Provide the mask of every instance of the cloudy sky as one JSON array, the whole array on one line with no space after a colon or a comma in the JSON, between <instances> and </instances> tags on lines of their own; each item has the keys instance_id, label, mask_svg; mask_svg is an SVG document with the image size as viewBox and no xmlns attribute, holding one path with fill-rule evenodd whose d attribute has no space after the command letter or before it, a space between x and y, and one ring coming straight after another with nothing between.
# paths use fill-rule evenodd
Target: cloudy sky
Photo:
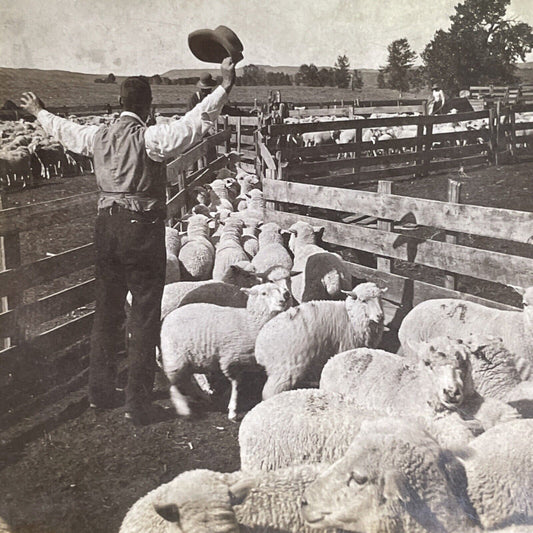
<instances>
[{"instance_id":1,"label":"cloudy sky","mask_svg":"<svg viewBox=\"0 0 533 533\"><path fill-rule=\"evenodd\" d=\"M386 62L386 47L393 40L406 37L415 51L420 52L438 29L447 28L457 0L45 0L0 0L0 66L67 70L92 73L113 72L118 75L162 73L173 68L201 68L205 65L194 58L187 47L187 34L201 28L214 28L221 24L228 26L238 34L244 45L245 57L243 64L298 65L311 62L320 65L333 65L338 54L346 53L353 68L377 68ZM510 13L533 26L533 0L512 0Z\"/></svg>"}]
</instances>

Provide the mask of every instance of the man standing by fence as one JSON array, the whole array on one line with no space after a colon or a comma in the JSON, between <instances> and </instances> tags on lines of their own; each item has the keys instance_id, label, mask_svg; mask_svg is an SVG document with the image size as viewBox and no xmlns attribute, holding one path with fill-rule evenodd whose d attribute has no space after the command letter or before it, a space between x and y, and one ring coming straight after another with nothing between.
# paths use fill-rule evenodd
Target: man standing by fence
<instances>
[{"instance_id":1,"label":"man standing by fence","mask_svg":"<svg viewBox=\"0 0 533 533\"><path fill-rule=\"evenodd\" d=\"M180 120L165 124L147 126L146 121L150 113L152 97L150 85L144 77L129 77L121 84L120 101L123 110L119 120L112 125L84 126L56 116L43 109L41 101L32 93L24 93L21 106L37 118L47 133L58 139L68 150L93 157L99 195L95 234L96 260L96 307L91 344L89 391L91 406L97 408L116 407L117 348L120 342L126 294L129 290L133 296L128 328L131 336L128 348L128 379L126 389L126 417L136 425L151 423L154 413L151 397L155 374L155 348L159 341L161 301L165 277L166 258L165 239L166 179L164 161L179 155L203 137L217 119L235 80L235 64L229 56L221 64L222 84Z\"/></svg>"}]
</instances>

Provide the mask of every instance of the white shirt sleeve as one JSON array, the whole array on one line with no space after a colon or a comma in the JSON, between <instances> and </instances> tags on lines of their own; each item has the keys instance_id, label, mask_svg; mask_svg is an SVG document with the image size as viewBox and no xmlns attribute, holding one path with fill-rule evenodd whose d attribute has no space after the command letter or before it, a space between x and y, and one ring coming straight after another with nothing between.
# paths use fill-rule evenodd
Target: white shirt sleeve
<instances>
[{"instance_id":1,"label":"white shirt sleeve","mask_svg":"<svg viewBox=\"0 0 533 533\"><path fill-rule=\"evenodd\" d=\"M184 152L187 148L201 140L204 135L212 128L228 98L227 94L224 88L220 86L180 119L166 124L159 124L147 127L145 134L145 142L148 155L151 159L160 162L177 156Z\"/></svg>"},{"instance_id":2,"label":"white shirt sleeve","mask_svg":"<svg viewBox=\"0 0 533 533\"><path fill-rule=\"evenodd\" d=\"M94 125L81 125L66 119L57 116L45 110L41 110L36 117L47 134L51 135L70 151L87 156L92 156L94 151L94 141L95 135L100 126Z\"/></svg>"}]
</instances>

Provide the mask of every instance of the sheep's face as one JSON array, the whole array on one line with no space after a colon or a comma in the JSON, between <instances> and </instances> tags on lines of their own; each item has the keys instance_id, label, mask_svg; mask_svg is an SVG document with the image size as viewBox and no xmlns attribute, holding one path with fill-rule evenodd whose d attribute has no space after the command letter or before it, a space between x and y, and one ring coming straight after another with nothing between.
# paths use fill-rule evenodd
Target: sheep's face
<instances>
[{"instance_id":1,"label":"sheep's face","mask_svg":"<svg viewBox=\"0 0 533 533\"><path fill-rule=\"evenodd\" d=\"M321 238L324 228L322 227L315 227L307 223L300 221L298 221L290 227L288 231L295 237L293 239L292 235L289 244L290 249L294 252L295 245L295 241L308 244L312 244L317 242Z\"/></svg>"},{"instance_id":2,"label":"sheep's face","mask_svg":"<svg viewBox=\"0 0 533 533\"><path fill-rule=\"evenodd\" d=\"M421 365L431 379L438 404L446 409L455 410L461 406L469 392L468 387L471 377L471 365L467 347L460 343L454 342L447 338L437 339L421 347Z\"/></svg>"},{"instance_id":3,"label":"sheep's face","mask_svg":"<svg viewBox=\"0 0 533 533\"><path fill-rule=\"evenodd\" d=\"M273 283L270 282L259 285L257 285L249 289L242 289L248 296L248 302L247 307L256 310L261 308L264 313L272 315L285 311L290 307L292 298L290 291ZM260 300L262 305L258 305Z\"/></svg>"},{"instance_id":4,"label":"sheep's face","mask_svg":"<svg viewBox=\"0 0 533 533\"><path fill-rule=\"evenodd\" d=\"M388 289L381 289L371 282L363 283L357 286L351 291L343 291L347 296L346 304L349 310L358 307L358 314L364 312L367 321L377 324L382 324L384 320L384 312L381 299L381 295Z\"/></svg>"},{"instance_id":5,"label":"sheep's face","mask_svg":"<svg viewBox=\"0 0 533 533\"><path fill-rule=\"evenodd\" d=\"M350 446L345 456L330 467L309 486L304 493L301 503L302 516L308 525L318 529L332 527L350 531L400 531L396 528L401 522L411 492L407 477L397 465L402 463L401 453L410 453L409 445L402 443L393 453L397 455L397 460L393 461L387 455L391 449L399 445L392 442L392 436L386 437L362 429ZM404 458L405 466L409 467L409 459Z\"/></svg>"}]
</instances>

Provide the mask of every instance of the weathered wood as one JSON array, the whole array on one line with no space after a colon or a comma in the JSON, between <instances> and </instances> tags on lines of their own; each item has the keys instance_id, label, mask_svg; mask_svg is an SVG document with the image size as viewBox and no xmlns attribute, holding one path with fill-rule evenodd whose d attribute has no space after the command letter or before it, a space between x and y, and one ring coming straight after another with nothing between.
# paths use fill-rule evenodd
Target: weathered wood
<instances>
[{"instance_id":1,"label":"weathered wood","mask_svg":"<svg viewBox=\"0 0 533 533\"><path fill-rule=\"evenodd\" d=\"M275 170L276 168L276 163L272 155L265 144L263 142L259 141L259 146L260 152L264 162L269 170Z\"/></svg>"},{"instance_id":2,"label":"weathered wood","mask_svg":"<svg viewBox=\"0 0 533 533\"><path fill-rule=\"evenodd\" d=\"M4 313L0 314L0 330L11 335L19 329L26 329L30 330L40 324L67 313L84 305L93 301L95 297L95 279L89 280L69 288L39 299L35 302L20 306Z\"/></svg>"},{"instance_id":3,"label":"weathered wood","mask_svg":"<svg viewBox=\"0 0 533 533\"><path fill-rule=\"evenodd\" d=\"M240 118L242 117L237 117L238 119L236 123L236 144L237 152L240 152L241 148L241 142L243 142L243 140L241 137L241 122ZM252 141L250 142L253 142L253 138Z\"/></svg>"},{"instance_id":4,"label":"weathered wood","mask_svg":"<svg viewBox=\"0 0 533 533\"><path fill-rule=\"evenodd\" d=\"M241 126L245 126L258 127L259 125L259 121L257 117L237 116L227 116L227 123L231 126L235 126L240 120ZM224 116L219 117L218 121L219 125L224 123Z\"/></svg>"},{"instance_id":5,"label":"weathered wood","mask_svg":"<svg viewBox=\"0 0 533 533\"><path fill-rule=\"evenodd\" d=\"M391 259L378 256L377 259L377 269L384 271L391 272L392 263ZM390 181L380 180L378 183L378 194L384 195L388 194L392 194L392 182ZM392 221L387 219L378 219L377 224L377 229L381 231L388 232L392 232L393 226Z\"/></svg>"},{"instance_id":6,"label":"weathered wood","mask_svg":"<svg viewBox=\"0 0 533 533\"><path fill-rule=\"evenodd\" d=\"M460 197L461 183L450 179L448 181L448 202L453 203L460 203ZM445 287L454 290L457 288L457 279L455 275L451 274L447 274L445 278ZM456 244L458 239L457 232L446 232L445 241L451 244Z\"/></svg>"},{"instance_id":7,"label":"weathered wood","mask_svg":"<svg viewBox=\"0 0 533 533\"><path fill-rule=\"evenodd\" d=\"M263 188L266 199L275 201L335 210L345 212L359 212L379 218L399 220L408 215L415 219L418 224L433 227L441 228L450 231L466 232L484 236L527 243L533 236L533 213L463 204L452 205L445 202L394 195L386 196L371 192L318 186L264 179Z\"/></svg>"},{"instance_id":8,"label":"weathered wood","mask_svg":"<svg viewBox=\"0 0 533 533\"><path fill-rule=\"evenodd\" d=\"M96 200L99 193L93 192L78 195L25 206L9 208L0 211L0 230L4 235L10 233L27 231L49 225L59 223L64 223L76 218L85 217L96 213Z\"/></svg>"},{"instance_id":9,"label":"weathered wood","mask_svg":"<svg viewBox=\"0 0 533 533\"><path fill-rule=\"evenodd\" d=\"M80 247L58 254L52 257L44 258L33 263L25 264L16 269L11 269L0 273L0 294L7 295L19 293L31 287L40 285L76 271L78 271L94 264L95 252L93 242Z\"/></svg>"},{"instance_id":10,"label":"weathered wood","mask_svg":"<svg viewBox=\"0 0 533 533\"><path fill-rule=\"evenodd\" d=\"M283 227L288 227L299 220L325 228L323 241L333 244L353 248L381 256L419 264L445 271L465 275L498 283L525 286L531 285L533 266L533 259L505 254L443 242L423 239L399 233L391 233L356 225L351 225L285 212L266 210L266 220L277 222Z\"/></svg>"},{"instance_id":11,"label":"weathered wood","mask_svg":"<svg viewBox=\"0 0 533 533\"><path fill-rule=\"evenodd\" d=\"M217 145L229 142L231 135L231 130L228 128L207 138L188 151L181 155L171 162L167 164L167 180L172 184L177 183L179 174L190 169L190 167L200 159L208 154L208 151Z\"/></svg>"}]
</instances>

